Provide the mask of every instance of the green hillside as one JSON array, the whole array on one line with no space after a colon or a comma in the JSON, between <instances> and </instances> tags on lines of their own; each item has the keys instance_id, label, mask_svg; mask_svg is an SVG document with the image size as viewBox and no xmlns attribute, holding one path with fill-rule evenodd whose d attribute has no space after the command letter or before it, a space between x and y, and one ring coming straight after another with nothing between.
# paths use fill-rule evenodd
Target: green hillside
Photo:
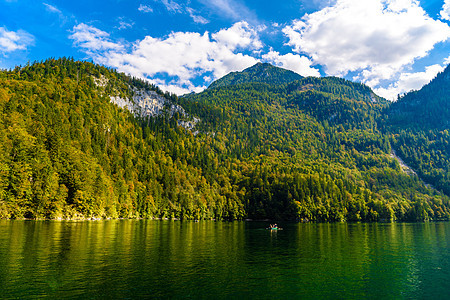
<instances>
[{"instance_id":1,"label":"green hillside","mask_svg":"<svg viewBox=\"0 0 450 300\"><path fill-rule=\"evenodd\" d=\"M393 144L398 153L419 175L422 179L444 193L450 196L450 137L449 133L450 127L450 67L447 67L444 71L437 75L435 79L418 91L413 91L405 95L387 109L386 114L386 120L387 130L393 133L392 138Z\"/></svg>"},{"instance_id":2,"label":"green hillside","mask_svg":"<svg viewBox=\"0 0 450 300\"><path fill-rule=\"evenodd\" d=\"M77 62L67 59L47 61L0 73L0 217L15 218L27 217L34 218L139 217L181 217L182 213L196 218L213 217L220 214L217 210L223 209L217 202L223 201L222 196L201 176L201 170L174 159L166 153L155 132L144 126L129 113L110 103L109 94L125 97L131 94L131 86L151 90L159 90L143 82L87 62ZM105 78L108 83L103 87L96 86L95 79ZM161 127L157 130L169 136L173 130Z\"/></svg>"},{"instance_id":3,"label":"green hillside","mask_svg":"<svg viewBox=\"0 0 450 300\"><path fill-rule=\"evenodd\" d=\"M246 211L250 217L259 218L271 217L282 218L296 218L319 221L362 220L421 220L430 218L439 219L448 217L448 198L424 186L417 177L407 175L401 171L397 161L391 158L389 138L379 130L377 121L389 103L373 94L368 87L336 78L306 78L284 85L272 85L260 83L248 83L211 89L196 95L190 95L182 99L183 105L193 114L199 115L204 121L204 130L216 133L215 138L223 150L217 153L219 163L233 157L233 164L229 167L225 164L212 171L210 177L231 179L229 185L236 188L243 194Z\"/></svg>"},{"instance_id":4,"label":"green hillside","mask_svg":"<svg viewBox=\"0 0 450 300\"><path fill-rule=\"evenodd\" d=\"M0 218L87 218L128 217L202 219L225 219L264 218L312 221L359 221L448 219L450 211L449 198L442 193L428 187L417 177L404 173L396 160L391 157L391 134L383 133L379 121L390 104L378 97L366 86L337 78L304 78L273 66L260 64L238 73L233 73L201 93L178 98L174 95L164 94L156 87L106 68L86 62L77 62L70 59L51 59L0 73ZM161 113L152 117L133 116L130 112L111 103L111 96L129 99L140 91L155 92L169 101ZM180 125L184 119L183 111L170 109L179 104L191 118L200 118L195 128L187 129ZM396 146L399 138L392 139Z\"/></svg>"},{"instance_id":5,"label":"green hillside","mask_svg":"<svg viewBox=\"0 0 450 300\"><path fill-rule=\"evenodd\" d=\"M450 65L445 70L437 75L433 80L418 91L412 91L399 98L389 109L389 125L406 128L413 130L436 129L448 129L450 126Z\"/></svg>"}]
</instances>

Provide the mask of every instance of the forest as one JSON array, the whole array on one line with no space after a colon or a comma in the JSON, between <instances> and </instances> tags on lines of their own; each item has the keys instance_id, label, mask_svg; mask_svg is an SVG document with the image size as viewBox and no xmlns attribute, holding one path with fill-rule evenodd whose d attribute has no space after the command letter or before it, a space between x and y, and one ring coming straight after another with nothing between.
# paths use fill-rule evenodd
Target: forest
<instances>
[{"instance_id":1,"label":"forest","mask_svg":"<svg viewBox=\"0 0 450 300\"><path fill-rule=\"evenodd\" d=\"M179 97L161 91L158 87L102 66L69 58L61 58L32 63L0 72L0 218L69 219L108 218L160 218L201 220L278 219L309 222L406 221L448 220L450 216L449 154L447 118L432 116L443 112L438 108L448 97L448 69L423 90L406 95L393 104L377 96L365 85L334 77L305 78L266 64L259 64L240 73L232 73L219 80L203 92ZM155 117L136 117L129 111L111 103L110 96L130 98L136 90L153 91L184 108L187 113L200 119L194 130L188 130L179 125L180 114L163 113ZM393 149L416 171L417 175L406 174L391 153ZM426 101L431 108L425 112L417 108L416 101ZM416 110L427 115L421 118L423 124L416 125ZM96 84L99 79L106 79L104 86Z\"/></svg>"},{"instance_id":2,"label":"forest","mask_svg":"<svg viewBox=\"0 0 450 300\"><path fill-rule=\"evenodd\" d=\"M437 75L435 79L418 91L412 91L400 98L387 109L383 123L385 127L385 132L391 134L391 139L394 146L403 159L412 167L423 180L444 193L450 196L450 139L449 135L450 125L450 66Z\"/></svg>"}]
</instances>

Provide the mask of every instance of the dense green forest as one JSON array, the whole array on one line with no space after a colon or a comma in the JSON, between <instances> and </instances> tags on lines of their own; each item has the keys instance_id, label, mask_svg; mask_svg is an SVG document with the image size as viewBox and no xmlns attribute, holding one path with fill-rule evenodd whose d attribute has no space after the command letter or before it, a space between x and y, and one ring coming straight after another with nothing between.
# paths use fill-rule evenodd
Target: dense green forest
<instances>
[{"instance_id":1,"label":"dense green forest","mask_svg":"<svg viewBox=\"0 0 450 300\"><path fill-rule=\"evenodd\" d=\"M386 110L386 118L385 123L387 128L387 132L392 134L392 141L398 153L419 175L424 180L447 195L450 195L450 138L449 134L450 126L450 67L448 67L442 73L438 74L434 80L418 91L413 91L400 98Z\"/></svg>"},{"instance_id":2,"label":"dense green forest","mask_svg":"<svg viewBox=\"0 0 450 300\"><path fill-rule=\"evenodd\" d=\"M407 117L395 118L394 114L400 110L374 94L367 86L336 78L304 78L294 73L264 64L259 64L240 73L233 73L214 83L205 92L179 97L161 92L158 88L143 81L91 63L62 58L43 61L0 72L0 218L136 218L227 219L264 218L309 221L415 221L448 219L450 215L448 160L448 131L442 128L429 127L421 131L401 125ZM137 90L154 91L199 119L194 132L179 125L180 114L163 113L156 117L135 117L130 112L111 103L110 96L131 97ZM440 181L430 181L437 189L429 187L416 176L404 173L391 154L392 147L416 170L422 179L445 178ZM420 142L421 147L416 147L411 140ZM427 132L434 132L432 143ZM415 164L409 155L423 164Z\"/></svg>"},{"instance_id":3,"label":"dense green forest","mask_svg":"<svg viewBox=\"0 0 450 300\"><path fill-rule=\"evenodd\" d=\"M266 83L274 85L278 85L287 83L302 79L303 77L295 72L275 67L270 64L266 63L257 63L257 64L244 70L241 72L232 72L217 80L210 84L209 88L213 88L236 85L252 82Z\"/></svg>"},{"instance_id":4,"label":"dense green forest","mask_svg":"<svg viewBox=\"0 0 450 300\"><path fill-rule=\"evenodd\" d=\"M175 159L167 154L157 137L158 133L168 129L162 127L152 132L129 113L110 103L109 92L123 96L131 94L130 85L152 90L158 90L140 81L90 63L61 59L37 63L10 71L3 71L0 76L0 107L1 111L0 132L1 145L0 158L0 216L12 218L30 217L45 218L112 217L180 217L185 214L195 218L220 216L225 207L221 203L225 200L216 187L211 186L201 174L201 170ZM96 86L93 79L102 76L108 78L108 85L102 89Z\"/></svg>"}]
</instances>

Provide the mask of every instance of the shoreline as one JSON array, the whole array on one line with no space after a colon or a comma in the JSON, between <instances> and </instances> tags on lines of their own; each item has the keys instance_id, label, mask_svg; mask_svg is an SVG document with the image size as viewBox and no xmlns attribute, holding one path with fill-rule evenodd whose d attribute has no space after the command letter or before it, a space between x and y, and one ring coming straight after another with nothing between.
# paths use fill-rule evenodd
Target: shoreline
<instances>
[{"instance_id":1,"label":"shoreline","mask_svg":"<svg viewBox=\"0 0 450 300\"><path fill-rule=\"evenodd\" d=\"M198 220L192 219L168 218L98 218L92 217L94 218L57 218L53 219L43 218L0 218L0 221L47 221L70 222L82 222L105 221L113 221L134 220L139 221L143 220L158 221L169 221L192 222L198 223L203 221L224 222L277 222L288 223L311 224L370 224L377 223L381 224L406 223L429 223L450 222L450 220L446 219L415 221L399 221L395 220L391 221L383 220L366 222L358 221L325 222L306 221L298 220L297 221L291 220L284 220L262 219L242 219L230 220L202 219Z\"/></svg>"}]
</instances>

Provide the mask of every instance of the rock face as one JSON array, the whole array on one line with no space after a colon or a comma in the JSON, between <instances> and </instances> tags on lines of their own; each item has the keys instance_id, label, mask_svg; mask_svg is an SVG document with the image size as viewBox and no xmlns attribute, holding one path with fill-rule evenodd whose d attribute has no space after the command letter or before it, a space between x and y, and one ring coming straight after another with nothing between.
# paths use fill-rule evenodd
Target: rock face
<instances>
[{"instance_id":1,"label":"rock face","mask_svg":"<svg viewBox=\"0 0 450 300\"><path fill-rule=\"evenodd\" d=\"M140 114L144 116L155 116L160 114L164 108L166 104L167 100L153 91L137 90L133 96L133 100L140 109Z\"/></svg>"},{"instance_id":2,"label":"rock face","mask_svg":"<svg viewBox=\"0 0 450 300\"><path fill-rule=\"evenodd\" d=\"M124 98L117 96L110 96L110 101L123 109L127 109L131 112L136 116L144 117L151 116L157 116L161 114L166 106L171 106L168 100L158 94L154 91L138 90L134 88L134 94L131 99Z\"/></svg>"},{"instance_id":3,"label":"rock face","mask_svg":"<svg viewBox=\"0 0 450 300\"><path fill-rule=\"evenodd\" d=\"M143 89L132 88L133 96L129 98L122 98L124 97L110 95L110 101L120 107L129 110L136 117L155 117L167 112L171 118L175 113L179 113L181 118L177 121L179 126L181 126L190 131L194 130L196 124L201 120L194 117L190 117L185 111L183 107L173 103L171 101L160 95L156 92ZM107 85L107 78L102 77L102 78L94 80L98 87L103 88ZM197 130L193 133L196 134Z\"/></svg>"}]
</instances>

